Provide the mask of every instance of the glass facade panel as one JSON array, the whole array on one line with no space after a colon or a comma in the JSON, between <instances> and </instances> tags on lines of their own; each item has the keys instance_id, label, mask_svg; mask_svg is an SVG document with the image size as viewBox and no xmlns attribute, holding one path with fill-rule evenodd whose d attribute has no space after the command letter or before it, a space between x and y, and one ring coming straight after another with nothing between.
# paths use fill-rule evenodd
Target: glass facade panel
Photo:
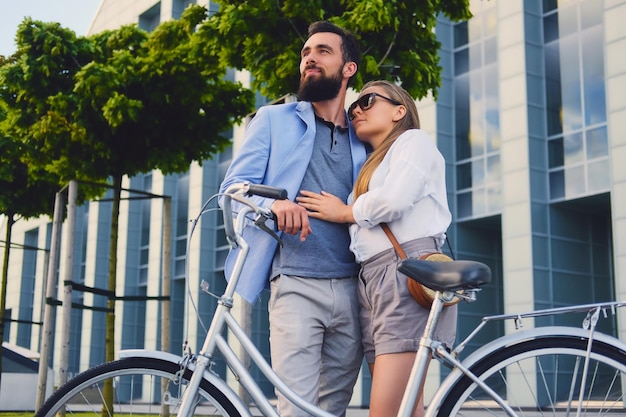
<instances>
[{"instance_id":1,"label":"glass facade panel","mask_svg":"<svg viewBox=\"0 0 626 417\"><path fill-rule=\"evenodd\" d=\"M499 152L500 148L500 132L499 95L496 28L497 24L495 4L480 2L472 5L474 16L467 25L461 24L455 25L455 39L466 39L462 34L463 29L467 30L467 45L456 43L454 58L460 60L455 66L455 113L456 190L468 191L459 194L457 198L458 218L476 217L500 212L501 197L493 194L501 192Z\"/></svg>"},{"instance_id":2,"label":"glass facade panel","mask_svg":"<svg viewBox=\"0 0 626 417\"><path fill-rule=\"evenodd\" d=\"M564 138L560 137L549 141L548 146L548 156L549 168L559 167L563 166L564 162L563 139Z\"/></svg>"},{"instance_id":3,"label":"glass facade panel","mask_svg":"<svg viewBox=\"0 0 626 417\"><path fill-rule=\"evenodd\" d=\"M585 171L583 166L576 166L572 167L565 167L565 196L571 198L580 195L586 191Z\"/></svg>"},{"instance_id":4,"label":"glass facade panel","mask_svg":"<svg viewBox=\"0 0 626 417\"><path fill-rule=\"evenodd\" d=\"M580 133L576 133L564 136L563 144L564 146L564 161L565 165L570 165L582 162L584 157L582 133L578 132Z\"/></svg>"},{"instance_id":5,"label":"glass facade panel","mask_svg":"<svg viewBox=\"0 0 626 417\"><path fill-rule=\"evenodd\" d=\"M544 41L546 42L550 42L554 40L558 39L558 14L554 13L544 17L543 21Z\"/></svg>"},{"instance_id":6,"label":"glass facade panel","mask_svg":"<svg viewBox=\"0 0 626 417\"><path fill-rule=\"evenodd\" d=\"M467 22L462 22L454 26L454 47L457 48L464 45L468 44L468 37Z\"/></svg>"},{"instance_id":7,"label":"glass facade panel","mask_svg":"<svg viewBox=\"0 0 626 417\"><path fill-rule=\"evenodd\" d=\"M559 46L558 42L553 43L545 46L545 55L544 59L545 63L546 105L547 129L548 136L559 134L563 132L562 121L562 111L561 107L562 103L560 75Z\"/></svg>"},{"instance_id":8,"label":"glass facade panel","mask_svg":"<svg viewBox=\"0 0 626 417\"><path fill-rule=\"evenodd\" d=\"M455 75L465 74L469 69L469 50L466 48L455 53L454 55Z\"/></svg>"},{"instance_id":9,"label":"glass facade panel","mask_svg":"<svg viewBox=\"0 0 626 417\"><path fill-rule=\"evenodd\" d=\"M486 170L487 182L491 184L500 182L501 173L500 154L495 154L487 158L487 168Z\"/></svg>"},{"instance_id":10,"label":"glass facade panel","mask_svg":"<svg viewBox=\"0 0 626 417\"><path fill-rule=\"evenodd\" d=\"M494 41L497 33L497 11L495 6L495 2L485 2L484 5L485 7L483 13L483 38L493 37Z\"/></svg>"},{"instance_id":11,"label":"glass facade panel","mask_svg":"<svg viewBox=\"0 0 626 417\"><path fill-rule=\"evenodd\" d=\"M471 153L470 151L469 134L470 129L469 125L470 121L469 92L469 77L466 75L457 78L455 82L455 117L456 147L456 159L459 161L470 157Z\"/></svg>"},{"instance_id":12,"label":"glass facade panel","mask_svg":"<svg viewBox=\"0 0 626 417\"><path fill-rule=\"evenodd\" d=\"M584 1L580 3L581 14L580 12L581 20L581 29L585 29L596 26L597 27L603 24L603 19L604 7L603 2L599 1Z\"/></svg>"},{"instance_id":13,"label":"glass facade panel","mask_svg":"<svg viewBox=\"0 0 626 417\"><path fill-rule=\"evenodd\" d=\"M577 7L563 7L563 4L559 4L558 16L559 24L559 37L563 38L573 34L578 31L578 22Z\"/></svg>"},{"instance_id":14,"label":"glass facade panel","mask_svg":"<svg viewBox=\"0 0 626 417\"><path fill-rule=\"evenodd\" d=\"M499 182L493 185L492 185L487 188L487 213L495 213L499 212L502 208L502 194L501 183Z\"/></svg>"},{"instance_id":15,"label":"glass facade panel","mask_svg":"<svg viewBox=\"0 0 626 417\"><path fill-rule=\"evenodd\" d=\"M483 74L480 72L474 72L470 74L470 138L471 153L472 157L480 156L485 153L485 133L484 124L485 114L483 88Z\"/></svg>"},{"instance_id":16,"label":"glass facade panel","mask_svg":"<svg viewBox=\"0 0 626 417\"><path fill-rule=\"evenodd\" d=\"M601 26L597 26L584 32L581 38L582 46L582 55L584 99L585 123L587 125L602 123L606 123L606 102L604 78L604 57L603 48L597 46L603 43L603 35Z\"/></svg>"},{"instance_id":17,"label":"glass facade panel","mask_svg":"<svg viewBox=\"0 0 626 417\"><path fill-rule=\"evenodd\" d=\"M487 64L497 63L497 41L495 37L490 39L485 40L484 45L484 62L487 66ZM497 84L498 83L492 83Z\"/></svg>"},{"instance_id":18,"label":"glass facade panel","mask_svg":"<svg viewBox=\"0 0 626 417\"><path fill-rule=\"evenodd\" d=\"M609 148L606 130L606 96L604 78L603 2L571 0L558 2L558 10L549 2L544 2L544 10L552 10L544 18L545 61L547 122L548 136L548 168L552 171L550 175L551 199L573 198L606 190L608 173L607 166ZM558 37L554 36L556 20L558 23Z\"/></svg>"},{"instance_id":19,"label":"glass facade panel","mask_svg":"<svg viewBox=\"0 0 626 417\"><path fill-rule=\"evenodd\" d=\"M562 107L563 128L565 132L582 128L581 82L580 69L580 61L578 43L578 39L575 35L568 38L561 38L560 43L560 52L561 70L560 74L561 78Z\"/></svg>"},{"instance_id":20,"label":"glass facade panel","mask_svg":"<svg viewBox=\"0 0 626 417\"><path fill-rule=\"evenodd\" d=\"M484 110L485 124L485 138L486 152L488 153L500 150L500 139L499 84L498 82L485 82ZM496 65L485 67L484 71L486 80L496 80L498 75Z\"/></svg>"},{"instance_id":21,"label":"glass facade panel","mask_svg":"<svg viewBox=\"0 0 626 417\"><path fill-rule=\"evenodd\" d=\"M565 182L563 169L549 173L550 193L550 198L554 200L562 199L565 195L565 186L564 184Z\"/></svg>"},{"instance_id":22,"label":"glass facade panel","mask_svg":"<svg viewBox=\"0 0 626 417\"><path fill-rule=\"evenodd\" d=\"M471 187L472 183L472 166L471 161L463 164L459 164L456 171L457 175L456 181L457 183L457 190L461 190L466 189Z\"/></svg>"},{"instance_id":23,"label":"glass facade panel","mask_svg":"<svg viewBox=\"0 0 626 417\"><path fill-rule=\"evenodd\" d=\"M469 47L469 69L470 71L478 69L482 66L483 57L482 50L482 44L477 44Z\"/></svg>"},{"instance_id":24,"label":"glass facade panel","mask_svg":"<svg viewBox=\"0 0 626 417\"><path fill-rule=\"evenodd\" d=\"M471 184L474 189L482 187L485 185L485 176L484 161L485 160L481 159L472 163L471 162L472 170L472 175L471 179L473 183Z\"/></svg>"},{"instance_id":25,"label":"glass facade panel","mask_svg":"<svg viewBox=\"0 0 626 417\"><path fill-rule=\"evenodd\" d=\"M550 11L555 10L557 7L557 0L543 0L543 12L546 13Z\"/></svg>"},{"instance_id":26,"label":"glass facade panel","mask_svg":"<svg viewBox=\"0 0 626 417\"><path fill-rule=\"evenodd\" d=\"M462 193L457 193L457 212L459 218L466 218L472 216L472 192L466 192Z\"/></svg>"},{"instance_id":27,"label":"glass facade panel","mask_svg":"<svg viewBox=\"0 0 626 417\"><path fill-rule=\"evenodd\" d=\"M606 125L600 128L589 130L586 135L586 144L587 158L592 159L604 157L608 157L609 153L609 148Z\"/></svg>"},{"instance_id":28,"label":"glass facade panel","mask_svg":"<svg viewBox=\"0 0 626 417\"><path fill-rule=\"evenodd\" d=\"M599 161L593 162L588 165L589 190L596 193L600 192L609 191L611 187L611 177L609 164L608 159Z\"/></svg>"}]
</instances>

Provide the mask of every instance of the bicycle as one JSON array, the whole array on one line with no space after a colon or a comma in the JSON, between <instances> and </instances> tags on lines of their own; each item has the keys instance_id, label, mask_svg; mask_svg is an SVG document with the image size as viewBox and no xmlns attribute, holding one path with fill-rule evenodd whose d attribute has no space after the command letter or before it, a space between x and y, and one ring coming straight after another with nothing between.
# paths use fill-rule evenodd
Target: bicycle
<instances>
[{"instance_id":1,"label":"bicycle","mask_svg":"<svg viewBox=\"0 0 626 417\"><path fill-rule=\"evenodd\" d=\"M436 295L398 416L409 417L433 357L451 369L428 403L425 416L500 415L516 416L567 414L584 415L592 411L599 415L615 410L624 412L624 392L626 388L626 345L618 339L597 331L597 322L626 304L622 302L608 302L485 317L468 336L451 350L432 338L433 329L444 303L458 297L467 302L474 302L482 284L489 283L491 274L487 265L472 261L435 262L404 259L398 266L399 270L435 291ZM51 417L58 412L107 415L122 414L195 415L219 415L236 417L258 415L277 417L277 412L226 340L224 328L233 334L267 379L288 398L313 417L332 417L328 413L306 402L281 381L231 314L235 285L249 249L242 235L244 221L251 221L269 233L274 233L266 223L273 215L247 197L256 195L279 199L287 198L284 190L251 184L232 185L222 197L225 231L230 245L241 249L233 273L219 301L201 351L196 354L186 353L183 357L169 353L138 350L122 351L118 360L86 370L59 388L37 412L36 417ZM512 320L518 329L522 319L585 312L582 327L552 326L520 330L495 339L460 361L459 354L484 327L491 323ZM245 401L211 368L218 351L252 400L252 405ZM115 403L109 406L103 405L102 387L105 380L111 380L115 391ZM232 200L242 205L234 222L232 214ZM203 207L198 218L205 212L208 202Z\"/></svg>"}]
</instances>

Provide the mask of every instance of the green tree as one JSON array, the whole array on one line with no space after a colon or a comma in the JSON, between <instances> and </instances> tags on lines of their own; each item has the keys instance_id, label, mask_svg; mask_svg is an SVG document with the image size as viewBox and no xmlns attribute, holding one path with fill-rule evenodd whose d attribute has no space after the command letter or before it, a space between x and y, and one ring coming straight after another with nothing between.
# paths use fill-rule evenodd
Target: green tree
<instances>
[{"instance_id":1,"label":"green tree","mask_svg":"<svg viewBox=\"0 0 626 417\"><path fill-rule=\"evenodd\" d=\"M398 82L415 98L425 97L430 90L435 96L442 80L438 52L441 43L436 39L435 28L437 16L442 14L455 21L470 19L469 0L307 0L258 0L254 2L244 2L237 0L217 0L220 6L219 11L203 25L201 31L205 36L205 42L215 48L221 48L221 59L234 68L249 70L254 78L252 87L259 90L268 97L275 98L297 91L299 80L299 62L300 50L306 39L308 24L318 20L329 20L351 31L358 39L363 55L361 65L353 86L358 90L366 81L382 78Z\"/></svg>"},{"instance_id":2,"label":"green tree","mask_svg":"<svg viewBox=\"0 0 626 417\"><path fill-rule=\"evenodd\" d=\"M16 37L18 49L13 58L0 68L0 100L5 102L8 116L5 131L26 145L31 155L31 163L57 175L65 182L72 180L97 182L110 181L113 191L113 205L111 221L109 277L108 290L116 291L116 279L118 220L122 178L157 169L166 174L186 171L192 161L202 162L229 144L229 136L224 133L253 109L253 94L239 84L225 79L227 68L216 54L219 50L207 46L196 30L197 25L206 19L206 8L192 5L185 10L180 20L164 22L149 34L133 25L87 37L80 37L56 23L44 23L27 19L20 24ZM110 312L107 316L106 343L106 361L114 360L114 314ZM114 310L114 300L109 300L108 308Z\"/></svg>"},{"instance_id":3,"label":"green tree","mask_svg":"<svg viewBox=\"0 0 626 417\"><path fill-rule=\"evenodd\" d=\"M0 341L4 340L4 336L9 259L11 246L12 229L15 222L20 218L26 219L51 214L53 210L54 195L60 188L58 177L45 171L28 164L25 157L24 145L5 134L2 127L6 122L6 109L0 101L0 213L4 216L5 226L2 274L0 286ZM2 354L0 350L0 381L2 374Z\"/></svg>"}]
</instances>

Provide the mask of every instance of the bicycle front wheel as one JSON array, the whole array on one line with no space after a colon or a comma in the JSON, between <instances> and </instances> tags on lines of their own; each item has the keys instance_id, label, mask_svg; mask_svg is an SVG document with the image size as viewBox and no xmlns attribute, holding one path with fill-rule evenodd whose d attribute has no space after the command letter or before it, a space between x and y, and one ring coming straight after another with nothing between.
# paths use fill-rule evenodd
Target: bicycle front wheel
<instances>
[{"instance_id":1,"label":"bicycle front wheel","mask_svg":"<svg viewBox=\"0 0 626 417\"><path fill-rule=\"evenodd\" d=\"M60 412L83 417L91 416L138 415L159 416L176 415L180 400L191 374L189 368L179 376L180 368L177 364L156 358L142 357L128 357L91 368L73 378L53 393L34 417L52 417ZM217 387L208 380L202 379L196 401L196 412L201 415L241 417L241 414L231 400ZM105 385L112 387L113 395L104 395ZM106 396L110 399L105 401Z\"/></svg>"},{"instance_id":2,"label":"bicycle front wheel","mask_svg":"<svg viewBox=\"0 0 626 417\"><path fill-rule=\"evenodd\" d=\"M470 369L481 381L501 396L518 415L531 416L582 415L603 415L608 412L617 411L624 412L624 387L626 371L626 352L608 343L595 340L587 362L587 339L579 337L555 336L524 341L495 351L473 365ZM493 398L466 376L458 380L441 403L437 416L472 416L483 415L502 416L506 414Z\"/></svg>"}]
</instances>

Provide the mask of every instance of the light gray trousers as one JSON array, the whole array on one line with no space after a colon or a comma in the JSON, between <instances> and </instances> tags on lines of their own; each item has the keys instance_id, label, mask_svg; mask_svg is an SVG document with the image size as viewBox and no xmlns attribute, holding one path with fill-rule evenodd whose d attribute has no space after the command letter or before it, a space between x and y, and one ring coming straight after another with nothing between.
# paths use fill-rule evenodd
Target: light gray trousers
<instances>
[{"instance_id":1,"label":"light gray trousers","mask_svg":"<svg viewBox=\"0 0 626 417\"><path fill-rule=\"evenodd\" d=\"M273 368L285 383L306 400L337 416L344 416L352 396L353 389L362 363L362 349L358 313L357 278L331 279L306 278L282 275L272 280L269 307L271 360ZM279 413L281 417L299 417L309 415L287 400L277 391Z\"/></svg>"}]
</instances>

